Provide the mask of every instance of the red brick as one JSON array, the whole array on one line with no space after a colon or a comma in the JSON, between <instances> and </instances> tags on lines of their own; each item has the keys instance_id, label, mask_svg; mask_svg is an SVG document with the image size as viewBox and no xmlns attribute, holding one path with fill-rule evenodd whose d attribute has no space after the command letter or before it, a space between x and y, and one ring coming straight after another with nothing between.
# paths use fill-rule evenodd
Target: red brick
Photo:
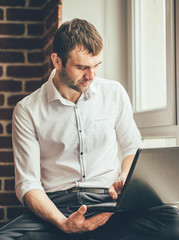
<instances>
[{"instance_id":1,"label":"red brick","mask_svg":"<svg viewBox=\"0 0 179 240\"><path fill-rule=\"evenodd\" d=\"M3 163L9 162L13 162L13 152L11 151L0 151L0 162L5 162Z\"/></svg>"},{"instance_id":2,"label":"red brick","mask_svg":"<svg viewBox=\"0 0 179 240\"><path fill-rule=\"evenodd\" d=\"M28 24L28 32L27 30L28 35L31 35L34 36L32 35L39 36L43 35L44 31L44 25L42 24Z\"/></svg>"},{"instance_id":3,"label":"red brick","mask_svg":"<svg viewBox=\"0 0 179 240\"><path fill-rule=\"evenodd\" d=\"M40 9L33 9L23 8L25 9L21 8L22 9L14 8L8 8L7 11L7 20L24 21L43 21L43 20L45 16L44 17L44 12Z\"/></svg>"},{"instance_id":4,"label":"red brick","mask_svg":"<svg viewBox=\"0 0 179 240\"><path fill-rule=\"evenodd\" d=\"M13 109L7 109L9 108L5 109L7 108L1 108L0 111L0 120L11 120L12 119L12 115Z\"/></svg>"},{"instance_id":5,"label":"red brick","mask_svg":"<svg viewBox=\"0 0 179 240\"><path fill-rule=\"evenodd\" d=\"M5 212L3 208L0 208L0 220L3 220L5 217Z\"/></svg>"},{"instance_id":6,"label":"red brick","mask_svg":"<svg viewBox=\"0 0 179 240\"><path fill-rule=\"evenodd\" d=\"M12 134L12 123L10 123L6 126L6 130L8 134Z\"/></svg>"},{"instance_id":7,"label":"red brick","mask_svg":"<svg viewBox=\"0 0 179 240\"><path fill-rule=\"evenodd\" d=\"M4 182L5 180L4 187L6 191L14 191L15 187L15 180L13 179L5 179Z\"/></svg>"},{"instance_id":8,"label":"red brick","mask_svg":"<svg viewBox=\"0 0 179 240\"><path fill-rule=\"evenodd\" d=\"M7 208L7 215L8 219L13 219L24 213L25 213L30 210L27 209L27 208L19 206L15 207L11 207Z\"/></svg>"},{"instance_id":9,"label":"red brick","mask_svg":"<svg viewBox=\"0 0 179 240\"><path fill-rule=\"evenodd\" d=\"M3 127L1 123L0 125L0 132L2 135L3 131Z\"/></svg>"},{"instance_id":10,"label":"red brick","mask_svg":"<svg viewBox=\"0 0 179 240\"><path fill-rule=\"evenodd\" d=\"M51 29L50 27L50 31L48 31L45 35L43 40L43 44L44 46L48 44L49 44L49 42L53 39L54 35L56 32L58 23L55 24L57 25L54 25Z\"/></svg>"},{"instance_id":11,"label":"red brick","mask_svg":"<svg viewBox=\"0 0 179 240\"><path fill-rule=\"evenodd\" d=\"M33 49L39 49L43 48L42 41L39 37L39 39L35 38L18 38L20 39L14 38L0 38L0 49L28 49L26 50Z\"/></svg>"},{"instance_id":12,"label":"red brick","mask_svg":"<svg viewBox=\"0 0 179 240\"><path fill-rule=\"evenodd\" d=\"M3 148L1 149L6 148L7 148L11 149L12 147L12 141L11 137L9 137L5 136L7 137L3 136L5 137L0 136L0 148Z\"/></svg>"},{"instance_id":13,"label":"red brick","mask_svg":"<svg viewBox=\"0 0 179 240\"><path fill-rule=\"evenodd\" d=\"M3 35L20 35L24 34L24 30L25 30L24 24L15 24L11 23L13 24L7 23L0 23L0 34Z\"/></svg>"},{"instance_id":14,"label":"red brick","mask_svg":"<svg viewBox=\"0 0 179 240\"><path fill-rule=\"evenodd\" d=\"M17 204L21 205L20 204L15 194L16 193L0 193L0 204L1 206L5 206L12 205L10 206L15 205L19 205Z\"/></svg>"},{"instance_id":15,"label":"red brick","mask_svg":"<svg viewBox=\"0 0 179 240\"><path fill-rule=\"evenodd\" d=\"M55 8L54 9L49 15L47 18L46 23L46 27L47 29L51 28L52 25L56 22L57 24L58 18L58 8L57 7Z\"/></svg>"},{"instance_id":16,"label":"red brick","mask_svg":"<svg viewBox=\"0 0 179 240\"><path fill-rule=\"evenodd\" d=\"M3 20L4 14L3 10L1 8L0 10L0 20Z\"/></svg>"},{"instance_id":17,"label":"red brick","mask_svg":"<svg viewBox=\"0 0 179 240\"><path fill-rule=\"evenodd\" d=\"M45 82L43 81L27 81L25 84L25 91L30 92L32 92L41 87L41 85Z\"/></svg>"},{"instance_id":18,"label":"red brick","mask_svg":"<svg viewBox=\"0 0 179 240\"><path fill-rule=\"evenodd\" d=\"M1 165L0 170L0 177L13 177L14 175L14 166L10 165ZM1 200L1 196L0 198Z\"/></svg>"},{"instance_id":19,"label":"red brick","mask_svg":"<svg viewBox=\"0 0 179 240\"><path fill-rule=\"evenodd\" d=\"M17 102L18 102L26 96L25 94L21 94L23 95L18 95L10 96L8 99L8 105L11 106L15 106Z\"/></svg>"},{"instance_id":20,"label":"red brick","mask_svg":"<svg viewBox=\"0 0 179 240\"><path fill-rule=\"evenodd\" d=\"M32 7L41 7L48 1L46 0L40 0L36 1L32 0L29 0L29 6Z\"/></svg>"},{"instance_id":21,"label":"red brick","mask_svg":"<svg viewBox=\"0 0 179 240\"><path fill-rule=\"evenodd\" d=\"M29 78L38 77L42 77L44 72L44 66L35 66L37 65L31 66L32 65L28 66L27 65L25 66L8 66L7 69L7 76L18 78Z\"/></svg>"},{"instance_id":22,"label":"red brick","mask_svg":"<svg viewBox=\"0 0 179 240\"><path fill-rule=\"evenodd\" d=\"M17 92L22 90L22 82L18 81L8 80L0 80L0 87L1 91L8 92Z\"/></svg>"},{"instance_id":23,"label":"red brick","mask_svg":"<svg viewBox=\"0 0 179 240\"><path fill-rule=\"evenodd\" d=\"M0 0L0 6L23 6L21 7L25 6L25 1L27 0L14 0L16 1L12 0L14 1L10 0Z\"/></svg>"},{"instance_id":24,"label":"red brick","mask_svg":"<svg viewBox=\"0 0 179 240\"><path fill-rule=\"evenodd\" d=\"M0 105L1 107L4 103L4 95L2 94L0 94Z\"/></svg>"},{"instance_id":25,"label":"red brick","mask_svg":"<svg viewBox=\"0 0 179 240\"><path fill-rule=\"evenodd\" d=\"M49 1L48 1L43 10L45 16L48 16L49 14L53 8L58 8L58 0L51 0Z\"/></svg>"},{"instance_id":26,"label":"red brick","mask_svg":"<svg viewBox=\"0 0 179 240\"><path fill-rule=\"evenodd\" d=\"M3 72L3 68L1 66L0 68L0 76L2 76Z\"/></svg>"},{"instance_id":27,"label":"red brick","mask_svg":"<svg viewBox=\"0 0 179 240\"><path fill-rule=\"evenodd\" d=\"M25 61L23 52L18 52L4 51L0 51L0 62L6 63L10 63L14 62L15 63L19 63L19 62L21 63Z\"/></svg>"},{"instance_id":28,"label":"red brick","mask_svg":"<svg viewBox=\"0 0 179 240\"><path fill-rule=\"evenodd\" d=\"M36 63L43 62L45 60L43 52L35 52L31 53L28 53L27 58L28 58L28 62L32 63Z\"/></svg>"},{"instance_id":29,"label":"red brick","mask_svg":"<svg viewBox=\"0 0 179 240\"><path fill-rule=\"evenodd\" d=\"M44 51L44 55L47 56L50 56L53 51L53 47L51 43ZM51 57L49 57L49 58L50 58Z\"/></svg>"}]
</instances>

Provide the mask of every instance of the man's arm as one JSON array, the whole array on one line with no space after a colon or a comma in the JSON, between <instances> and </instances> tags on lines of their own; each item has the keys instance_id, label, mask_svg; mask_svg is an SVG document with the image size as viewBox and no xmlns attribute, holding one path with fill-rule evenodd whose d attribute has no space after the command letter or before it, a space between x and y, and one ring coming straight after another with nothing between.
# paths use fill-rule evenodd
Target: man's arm
<instances>
[{"instance_id":1,"label":"man's arm","mask_svg":"<svg viewBox=\"0 0 179 240\"><path fill-rule=\"evenodd\" d=\"M84 215L87 209L86 205L82 205L78 210L78 211L72 214L67 218L62 214L54 204L42 190L32 190L28 192L24 195L24 200L29 209L36 214L36 215L49 222L56 226L63 231L67 233L73 233L80 232L91 231L105 224L108 220L111 217L112 213L102 213L92 217L88 219L85 219Z\"/></svg>"},{"instance_id":2,"label":"man's arm","mask_svg":"<svg viewBox=\"0 0 179 240\"><path fill-rule=\"evenodd\" d=\"M121 166L121 172L118 178L112 185L109 189L109 193L110 195L113 199L117 199L118 195L121 191L123 187L127 177L129 171L135 155L131 154L133 155L130 155L125 158L124 159Z\"/></svg>"}]
</instances>

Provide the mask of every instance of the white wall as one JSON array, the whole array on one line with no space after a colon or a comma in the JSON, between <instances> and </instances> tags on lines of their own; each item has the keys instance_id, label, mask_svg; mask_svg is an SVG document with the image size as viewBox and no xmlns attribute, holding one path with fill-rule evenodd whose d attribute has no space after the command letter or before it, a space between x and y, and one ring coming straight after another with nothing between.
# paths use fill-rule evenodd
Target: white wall
<instances>
[{"instance_id":1,"label":"white wall","mask_svg":"<svg viewBox=\"0 0 179 240\"><path fill-rule=\"evenodd\" d=\"M105 78L114 79L121 82L126 88L127 84L127 19L127 0L64 0L62 6L62 22L76 18L81 18L86 20L90 22L97 28L101 35L103 39L104 43L103 58L103 62L99 69L98 75Z\"/></svg>"}]
</instances>

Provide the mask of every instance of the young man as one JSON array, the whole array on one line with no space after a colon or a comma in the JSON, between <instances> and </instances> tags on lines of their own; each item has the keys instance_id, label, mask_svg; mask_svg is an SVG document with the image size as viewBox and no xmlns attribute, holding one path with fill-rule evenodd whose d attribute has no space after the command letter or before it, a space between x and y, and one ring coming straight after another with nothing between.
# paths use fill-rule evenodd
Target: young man
<instances>
[{"instance_id":1,"label":"young man","mask_svg":"<svg viewBox=\"0 0 179 240\"><path fill-rule=\"evenodd\" d=\"M55 239L69 239L73 237L87 239L88 235L95 239L143 239L157 239L169 232L169 226L175 233L178 213L174 208L162 207L147 210L141 213L116 214L106 213L86 213L86 204L115 200L125 181L136 151L141 145L141 137L133 119L133 114L129 99L124 89L119 82L111 81L96 77L97 70L102 61L101 55L103 46L101 37L93 25L84 20L75 19L63 24L58 30L54 38L53 51L51 58L55 68L52 72L48 81L39 89L18 103L13 113L13 145L15 165L16 193L19 200L32 211L23 215L11 222L0 230L0 240L16 239L28 232L36 231L51 232ZM80 208L73 214L68 208L72 205L76 205ZM121 165L118 157L118 147L119 145L123 159Z\"/></svg>"}]
</instances>

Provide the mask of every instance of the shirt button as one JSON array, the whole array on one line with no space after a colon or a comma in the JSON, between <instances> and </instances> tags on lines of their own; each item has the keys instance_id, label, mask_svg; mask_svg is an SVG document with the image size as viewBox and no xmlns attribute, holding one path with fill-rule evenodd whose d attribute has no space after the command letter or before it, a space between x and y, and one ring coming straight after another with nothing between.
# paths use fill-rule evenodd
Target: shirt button
<instances>
[{"instance_id":1,"label":"shirt button","mask_svg":"<svg viewBox=\"0 0 179 240\"><path fill-rule=\"evenodd\" d=\"M83 152L81 152L80 155L83 155Z\"/></svg>"},{"instance_id":2,"label":"shirt button","mask_svg":"<svg viewBox=\"0 0 179 240\"><path fill-rule=\"evenodd\" d=\"M82 131L83 130L79 130L80 134Z\"/></svg>"}]
</instances>

